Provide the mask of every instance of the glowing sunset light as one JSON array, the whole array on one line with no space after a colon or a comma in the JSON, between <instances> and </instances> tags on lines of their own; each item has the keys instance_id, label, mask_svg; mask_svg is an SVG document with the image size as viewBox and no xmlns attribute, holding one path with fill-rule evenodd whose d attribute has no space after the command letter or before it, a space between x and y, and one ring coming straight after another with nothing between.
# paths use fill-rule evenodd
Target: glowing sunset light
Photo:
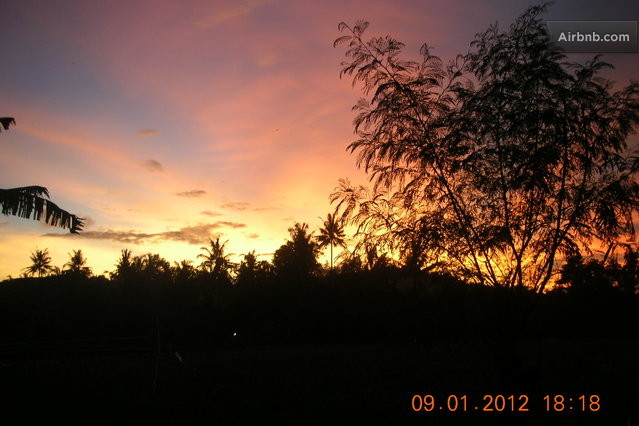
<instances>
[{"instance_id":1,"label":"glowing sunset light","mask_svg":"<svg viewBox=\"0 0 639 426\"><path fill-rule=\"evenodd\" d=\"M407 44L406 54L415 55L423 42L428 42L444 60L466 51L475 34L497 19L508 24L526 4L492 1L480 7L472 1L450 2L401 1L396 5L380 1L304 3L292 1L135 1L102 3L77 1L41 2L27 0L3 5L0 35L4 43L1 82L0 116L16 117L16 125L0 134L0 188L45 185L56 203L87 221L80 236L36 222L8 216L0 216L0 280L20 274L34 248L48 248L55 266L62 267L73 250L81 248L95 274L113 270L121 249L131 249L134 255L156 252L171 262L189 259L198 264L196 257L209 238L221 235L233 262L254 249L260 260L270 260L295 222L306 222L314 232L333 208L328 199L341 176L363 185L367 179L345 147L354 139L351 108L361 93L347 79L339 80L339 65L344 53L331 47L340 21L370 20L372 34L390 34ZM584 10L573 0L562 2L549 10L548 19L621 19L602 6ZM636 55L611 56L619 82L636 76L639 63ZM320 261L331 262L326 248ZM625 2L624 13L638 6Z\"/></svg>"}]
</instances>

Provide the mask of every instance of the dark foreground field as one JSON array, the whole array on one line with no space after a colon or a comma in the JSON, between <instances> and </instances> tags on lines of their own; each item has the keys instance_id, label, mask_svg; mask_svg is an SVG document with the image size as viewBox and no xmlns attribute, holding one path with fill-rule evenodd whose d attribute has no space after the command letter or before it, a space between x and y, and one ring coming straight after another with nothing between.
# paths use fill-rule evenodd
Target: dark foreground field
<instances>
[{"instance_id":1,"label":"dark foreground field","mask_svg":"<svg viewBox=\"0 0 639 426\"><path fill-rule=\"evenodd\" d=\"M460 340L441 340L436 343L406 344L399 343L347 345L246 346L229 344L205 348L178 350L180 361L174 348L164 346L159 357L152 351L72 355L62 353L24 359L3 360L0 369L3 417L9 420L11 412L20 415L11 424L39 423L78 424L374 424L466 425L487 424L636 425L639 404L638 341L626 338L594 339L546 339L525 339L509 346L492 341ZM529 397L528 411L513 415L507 412L482 412L490 395L516 395L520 406L522 393ZM433 412L414 413L411 404L413 394L431 394L437 399ZM563 413L545 413L545 394L565 394L567 402ZM596 412L582 413L577 398L583 394L601 396L601 409ZM458 396L467 395L467 410L444 414L450 394Z\"/></svg>"}]
</instances>

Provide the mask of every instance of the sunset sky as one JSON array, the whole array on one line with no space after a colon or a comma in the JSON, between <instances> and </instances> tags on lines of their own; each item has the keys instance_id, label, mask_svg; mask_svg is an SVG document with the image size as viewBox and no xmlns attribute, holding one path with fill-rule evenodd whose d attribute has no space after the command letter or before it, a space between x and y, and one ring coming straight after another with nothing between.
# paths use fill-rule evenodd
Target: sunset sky
<instances>
[{"instance_id":1,"label":"sunset sky","mask_svg":"<svg viewBox=\"0 0 639 426\"><path fill-rule=\"evenodd\" d=\"M340 20L351 24L360 18L372 22L367 35L392 35L406 44L405 55L416 58L422 43L427 42L443 60L466 52L475 34L497 21L506 28L530 3L526 1L324 1L320 2L282 1L40 1L5 1L0 7L1 65L0 70L0 116L16 117L16 126L0 134L0 188L40 185L48 188L54 203L86 219L85 231L79 237L34 221L5 216L0 217L0 279L19 275L34 248L48 248L55 266L63 267L73 249L82 249L95 273L112 270L122 248L130 248L134 254L158 253L170 261L195 258L209 238L220 234L234 260L253 249L267 261L288 236L287 229L297 222L307 222L314 231L332 208L328 198L342 176L363 184L367 177L355 168L355 157L344 149L354 139L351 107L361 95L348 78L338 78L344 49L332 47ZM639 1L558 1L544 18L559 20L639 20ZM609 54L603 57L618 68L609 76L622 83L639 78L638 54ZM571 59L582 60L593 55L572 55Z\"/></svg>"}]
</instances>

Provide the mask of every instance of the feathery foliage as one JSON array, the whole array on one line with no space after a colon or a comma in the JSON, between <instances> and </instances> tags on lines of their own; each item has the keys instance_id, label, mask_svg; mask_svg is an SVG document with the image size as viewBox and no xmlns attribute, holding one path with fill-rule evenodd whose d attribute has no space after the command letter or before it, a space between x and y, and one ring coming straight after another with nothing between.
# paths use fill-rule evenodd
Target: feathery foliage
<instances>
[{"instance_id":1,"label":"feathery foliage","mask_svg":"<svg viewBox=\"0 0 639 426\"><path fill-rule=\"evenodd\" d=\"M353 27L341 22L339 30L347 33L334 43L348 46L340 75L353 77L353 84L361 84L365 98L357 102L354 125L358 138L347 149L357 153L357 164L368 172L375 186L369 194L347 185L337 190L333 198L343 209L343 216L372 236L387 234L392 244L413 247L415 257L427 252L444 254L469 280L494 286L525 287L541 292L557 274L556 258L590 251L596 240L608 244L634 234L632 214L639 207L638 158L627 146L627 137L637 131L639 124L639 83L633 82L617 92L599 73L610 66L597 56L585 64L567 63L564 53L553 44L540 17L548 5L530 7L504 32L496 24L477 36L468 55L459 55L446 65L424 44L419 62L400 59L403 44L389 37L362 38L368 24L360 21Z\"/></svg>"}]
</instances>

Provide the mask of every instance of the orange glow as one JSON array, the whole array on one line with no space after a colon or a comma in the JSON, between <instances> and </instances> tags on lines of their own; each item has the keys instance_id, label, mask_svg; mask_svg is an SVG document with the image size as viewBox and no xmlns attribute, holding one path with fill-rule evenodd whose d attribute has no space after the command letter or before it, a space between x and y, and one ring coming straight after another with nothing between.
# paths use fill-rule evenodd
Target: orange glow
<instances>
[{"instance_id":1,"label":"orange glow","mask_svg":"<svg viewBox=\"0 0 639 426\"><path fill-rule=\"evenodd\" d=\"M157 253L172 261L195 258L208 238L220 234L235 257L253 250L267 261L288 236L288 230L296 221L309 223L310 230L317 230L326 214L333 211L328 199L340 177L349 177L353 183L365 183L367 177L355 167L355 157L344 150L354 138L351 107L360 95L347 79L339 80L339 64L344 53L332 47L339 21L370 20L371 35L388 33L407 43L406 54L414 57L423 41L434 45L442 59L464 52L475 34L495 21L508 22L522 10L518 4L478 7L475 3L407 1L394 6L382 1L306 3L290 1L174 1L133 1L125 6L79 1L65 2L64 7L48 3L12 2L3 8L2 39L12 41L3 53L1 116L15 116L17 125L0 135L3 152L0 158L0 188L34 185L47 186L55 204L88 220L84 235L70 238L65 231L10 217L0 217L0 278L19 275L34 248L48 248L55 266L63 266L72 250L81 248L95 273L112 270L122 248L130 248L134 254ZM636 59L622 57L616 64L619 80L636 71ZM560 4L552 13L565 13ZM571 19L581 19L577 10Z\"/></svg>"}]
</instances>

